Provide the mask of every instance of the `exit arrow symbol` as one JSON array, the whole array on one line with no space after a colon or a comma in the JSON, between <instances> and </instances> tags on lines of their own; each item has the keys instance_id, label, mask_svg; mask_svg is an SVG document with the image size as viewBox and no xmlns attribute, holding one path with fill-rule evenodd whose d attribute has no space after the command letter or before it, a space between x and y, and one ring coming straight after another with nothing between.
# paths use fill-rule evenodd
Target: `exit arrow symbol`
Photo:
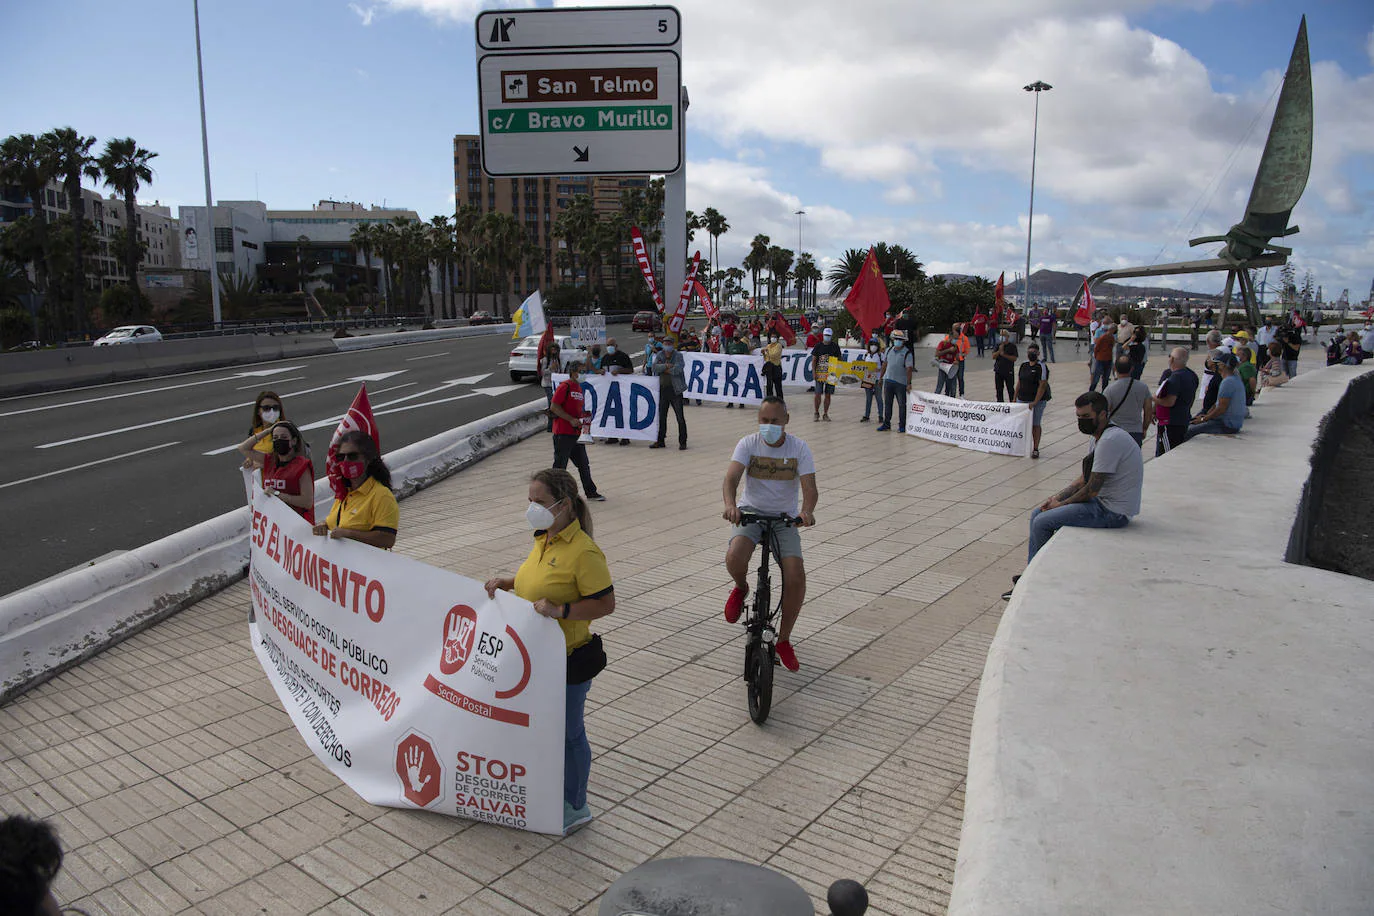
<instances>
[{"instance_id":1,"label":"exit arrow symbol","mask_svg":"<svg viewBox=\"0 0 1374 916\"><path fill-rule=\"evenodd\" d=\"M573 149L576 155L575 162L585 162L589 161L589 147L579 149L578 147L574 146Z\"/></svg>"}]
</instances>

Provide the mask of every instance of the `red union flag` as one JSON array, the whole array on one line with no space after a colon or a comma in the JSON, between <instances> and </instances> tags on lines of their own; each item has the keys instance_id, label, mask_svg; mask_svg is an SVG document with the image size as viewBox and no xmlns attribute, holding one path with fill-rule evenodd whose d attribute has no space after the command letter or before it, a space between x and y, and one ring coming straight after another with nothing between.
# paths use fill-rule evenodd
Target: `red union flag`
<instances>
[{"instance_id":1,"label":"red union flag","mask_svg":"<svg viewBox=\"0 0 1374 916\"><path fill-rule=\"evenodd\" d=\"M1003 311L1005 307L1004 278L1006 273L1002 272L995 286L995 303L993 315L993 320L1000 324Z\"/></svg>"},{"instance_id":2,"label":"red union flag","mask_svg":"<svg viewBox=\"0 0 1374 916\"><path fill-rule=\"evenodd\" d=\"M877 328L881 326L890 307L890 301L874 249L870 248L868 255L850 292L844 302L845 307L853 316L866 338Z\"/></svg>"},{"instance_id":3,"label":"red union flag","mask_svg":"<svg viewBox=\"0 0 1374 916\"><path fill-rule=\"evenodd\" d=\"M1085 277L1083 282L1081 299L1079 307L1074 316L1074 323L1080 327L1087 327L1091 322L1096 307Z\"/></svg>"},{"instance_id":4,"label":"red union flag","mask_svg":"<svg viewBox=\"0 0 1374 916\"><path fill-rule=\"evenodd\" d=\"M331 488L337 499L343 499L348 492L347 482L338 466L336 455L339 440L346 433L352 431L361 431L370 437L380 454L380 441L379 434L364 383L355 397L349 409L341 419L331 439L326 458L326 469Z\"/></svg>"},{"instance_id":5,"label":"red union flag","mask_svg":"<svg viewBox=\"0 0 1374 916\"><path fill-rule=\"evenodd\" d=\"M719 310L713 303L706 289L698 279L695 283L695 289L698 296L709 319L714 322L719 320Z\"/></svg>"},{"instance_id":6,"label":"red union flag","mask_svg":"<svg viewBox=\"0 0 1374 916\"><path fill-rule=\"evenodd\" d=\"M664 311L664 303L657 287L653 269L642 233L638 227L631 227L632 245L635 256L657 309L661 315Z\"/></svg>"},{"instance_id":7,"label":"red union flag","mask_svg":"<svg viewBox=\"0 0 1374 916\"><path fill-rule=\"evenodd\" d=\"M666 323L666 333L670 334L676 340L681 333L692 296L696 275L700 261L700 252L696 251L691 266L681 291L679 301L673 314Z\"/></svg>"}]
</instances>

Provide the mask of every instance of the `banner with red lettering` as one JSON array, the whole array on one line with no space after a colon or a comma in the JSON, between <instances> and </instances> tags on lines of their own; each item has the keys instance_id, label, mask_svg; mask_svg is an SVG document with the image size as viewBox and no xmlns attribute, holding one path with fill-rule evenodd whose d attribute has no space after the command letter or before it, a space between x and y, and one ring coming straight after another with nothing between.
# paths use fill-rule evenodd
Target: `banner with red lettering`
<instances>
[{"instance_id":1,"label":"banner with red lettering","mask_svg":"<svg viewBox=\"0 0 1374 916\"><path fill-rule=\"evenodd\" d=\"M701 257L698 250L694 256L680 295L675 311L665 322L665 332L670 335L676 340L682 331L692 296L696 275Z\"/></svg>"},{"instance_id":2,"label":"banner with red lettering","mask_svg":"<svg viewBox=\"0 0 1374 916\"><path fill-rule=\"evenodd\" d=\"M647 251L647 247L641 231L638 227L631 227L632 248L658 312L662 315L665 307L663 300L658 289L652 264Z\"/></svg>"},{"instance_id":3,"label":"banner with red lettering","mask_svg":"<svg viewBox=\"0 0 1374 916\"><path fill-rule=\"evenodd\" d=\"M376 805L427 810L541 833L561 834L566 674L565 642L558 624L535 613L530 603L502 591L489 600L481 582L355 541L318 536L291 507L263 492L258 472L244 472L252 514L249 579L252 596L250 637L261 666L308 747L337 776L365 800ZM524 558L512 556L512 569Z\"/></svg>"},{"instance_id":4,"label":"banner with red lettering","mask_svg":"<svg viewBox=\"0 0 1374 916\"><path fill-rule=\"evenodd\" d=\"M704 310L709 320L713 322L719 322L719 310L714 304L710 297L709 293L699 280L695 280L695 291L701 302Z\"/></svg>"}]
</instances>

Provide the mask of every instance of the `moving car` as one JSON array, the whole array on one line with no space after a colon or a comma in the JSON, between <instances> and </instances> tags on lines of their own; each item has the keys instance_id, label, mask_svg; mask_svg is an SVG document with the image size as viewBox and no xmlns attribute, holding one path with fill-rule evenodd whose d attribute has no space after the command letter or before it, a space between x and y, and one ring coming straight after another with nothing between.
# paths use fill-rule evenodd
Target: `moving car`
<instances>
[{"instance_id":1,"label":"moving car","mask_svg":"<svg viewBox=\"0 0 1374 916\"><path fill-rule=\"evenodd\" d=\"M529 378L537 381L537 355L540 335L532 335L525 338L511 351L508 364L511 381L519 382ZM558 346L564 363L571 359L583 360L587 359L587 350L574 346L570 337L566 335L555 335L553 339Z\"/></svg>"},{"instance_id":2,"label":"moving car","mask_svg":"<svg viewBox=\"0 0 1374 916\"><path fill-rule=\"evenodd\" d=\"M497 323L497 320L489 312L483 311L476 311L469 317L469 325L472 326L484 325Z\"/></svg>"},{"instance_id":3,"label":"moving car","mask_svg":"<svg viewBox=\"0 0 1374 916\"><path fill-rule=\"evenodd\" d=\"M634 316L632 320L632 331L643 331L652 333L659 330L659 314L653 311L639 311Z\"/></svg>"},{"instance_id":4,"label":"moving car","mask_svg":"<svg viewBox=\"0 0 1374 916\"><path fill-rule=\"evenodd\" d=\"M92 343L95 347L129 344L135 344L162 341L162 336L156 328L144 325L119 326Z\"/></svg>"}]
</instances>

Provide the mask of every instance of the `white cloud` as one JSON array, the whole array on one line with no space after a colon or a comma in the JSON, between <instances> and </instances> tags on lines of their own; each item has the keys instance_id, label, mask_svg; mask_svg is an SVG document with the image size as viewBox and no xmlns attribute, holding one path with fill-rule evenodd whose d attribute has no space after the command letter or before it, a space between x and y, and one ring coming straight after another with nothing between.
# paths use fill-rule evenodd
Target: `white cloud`
<instances>
[{"instance_id":1,"label":"white cloud","mask_svg":"<svg viewBox=\"0 0 1374 916\"><path fill-rule=\"evenodd\" d=\"M361 25L365 27L370 26L373 21L375 13L375 7L362 8L358 4L350 2L347 7L359 16Z\"/></svg>"},{"instance_id":2,"label":"white cloud","mask_svg":"<svg viewBox=\"0 0 1374 916\"><path fill-rule=\"evenodd\" d=\"M1371 29L1366 41L1366 50L1372 64L1374 64L1374 29Z\"/></svg>"}]
</instances>

